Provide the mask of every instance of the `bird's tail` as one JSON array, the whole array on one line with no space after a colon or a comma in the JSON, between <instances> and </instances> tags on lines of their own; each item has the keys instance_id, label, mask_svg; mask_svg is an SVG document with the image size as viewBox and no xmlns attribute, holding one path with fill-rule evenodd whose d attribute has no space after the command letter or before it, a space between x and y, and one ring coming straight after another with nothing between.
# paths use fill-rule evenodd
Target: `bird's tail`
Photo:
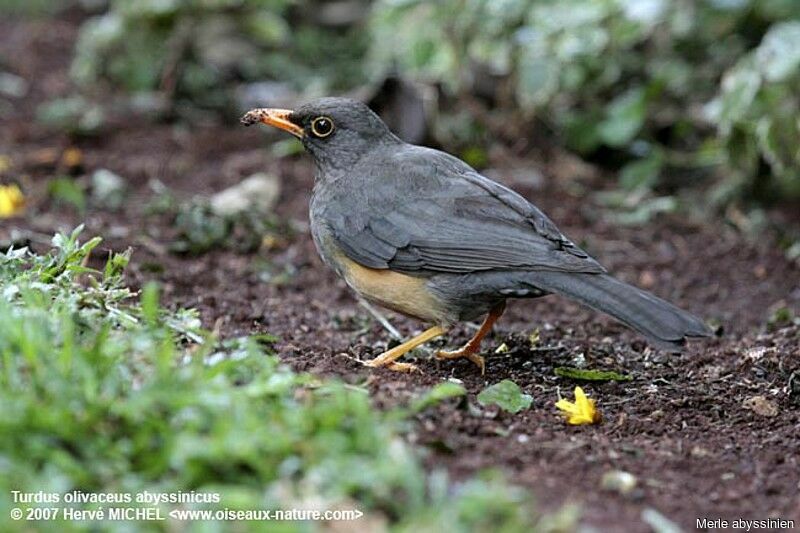
<instances>
[{"instance_id":1,"label":"bird's tail","mask_svg":"<svg viewBox=\"0 0 800 533\"><path fill-rule=\"evenodd\" d=\"M680 351L684 344L686 338L710 336L711 332L699 318L647 292L622 282L607 274L548 272L530 272L530 282L538 288L569 297L591 308L609 315L644 335L658 348L673 351Z\"/></svg>"}]
</instances>

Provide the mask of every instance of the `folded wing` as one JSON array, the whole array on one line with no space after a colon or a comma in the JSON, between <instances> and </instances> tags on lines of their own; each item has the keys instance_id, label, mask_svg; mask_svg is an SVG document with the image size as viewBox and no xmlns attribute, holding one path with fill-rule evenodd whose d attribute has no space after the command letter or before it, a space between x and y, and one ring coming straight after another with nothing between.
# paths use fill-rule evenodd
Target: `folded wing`
<instances>
[{"instance_id":1,"label":"folded wing","mask_svg":"<svg viewBox=\"0 0 800 533\"><path fill-rule=\"evenodd\" d=\"M597 262L562 234L548 218L532 204L513 191L484 177L456 158L435 150L411 146L393 155L393 164L374 165L384 173L394 173L371 180L377 189L364 192L370 209L356 213L340 212L326 218L337 243L349 258L367 267L420 275L432 275L436 273L466 273L491 270L541 270L546 271L600 273L606 271ZM381 194L379 186L393 181L404 195Z\"/></svg>"}]
</instances>

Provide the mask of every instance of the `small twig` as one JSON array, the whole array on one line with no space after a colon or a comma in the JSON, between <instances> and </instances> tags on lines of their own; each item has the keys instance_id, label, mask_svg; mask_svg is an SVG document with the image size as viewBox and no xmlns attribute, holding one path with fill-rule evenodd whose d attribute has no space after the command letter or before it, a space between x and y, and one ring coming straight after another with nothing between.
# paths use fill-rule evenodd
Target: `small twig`
<instances>
[{"instance_id":1,"label":"small twig","mask_svg":"<svg viewBox=\"0 0 800 533\"><path fill-rule=\"evenodd\" d=\"M628 397L630 398L626 398L615 400L603 400L602 405L602 406L606 406L619 405L631 402L636 400L636 398L632 397Z\"/></svg>"},{"instance_id":2,"label":"small twig","mask_svg":"<svg viewBox=\"0 0 800 533\"><path fill-rule=\"evenodd\" d=\"M361 359L346 352L342 352L336 355L357 362L363 365L365 361Z\"/></svg>"}]
</instances>

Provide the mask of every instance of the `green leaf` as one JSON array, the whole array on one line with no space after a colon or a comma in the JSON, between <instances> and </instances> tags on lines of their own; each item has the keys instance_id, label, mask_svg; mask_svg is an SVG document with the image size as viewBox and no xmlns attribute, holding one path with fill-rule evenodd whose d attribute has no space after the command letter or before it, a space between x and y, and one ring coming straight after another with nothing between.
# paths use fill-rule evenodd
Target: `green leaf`
<instances>
[{"instance_id":1,"label":"green leaf","mask_svg":"<svg viewBox=\"0 0 800 533\"><path fill-rule=\"evenodd\" d=\"M632 141L642 128L646 117L646 92L642 87L637 87L626 92L619 96L606 107L606 117L598 126L598 133L605 144L612 147L623 147Z\"/></svg>"},{"instance_id":2,"label":"green leaf","mask_svg":"<svg viewBox=\"0 0 800 533\"><path fill-rule=\"evenodd\" d=\"M622 374L612 371L607 371L588 369L580 369L572 367L558 367L553 370L556 376L583 381L631 381L634 377Z\"/></svg>"},{"instance_id":3,"label":"green leaf","mask_svg":"<svg viewBox=\"0 0 800 533\"><path fill-rule=\"evenodd\" d=\"M436 385L420 397L416 399L411 403L410 410L414 414L422 411L447 399L461 397L466 394L466 390L462 385L448 381Z\"/></svg>"},{"instance_id":4,"label":"green leaf","mask_svg":"<svg viewBox=\"0 0 800 533\"><path fill-rule=\"evenodd\" d=\"M141 305L143 317L147 323L153 325L157 324L159 304L159 285L154 282L149 282L143 287L141 298Z\"/></svg>"},{"instance_id":5,"label":"green leaf","mask_svg":"<svg viewBox=\"0 0 800 533\"><path fill-rule=\"evenodd\" d=\"M587 112L570 114L565 114L564 126L567 145L570 149L575 150L582 154L590 154L596 150L602 144L602 140L599 135L597 126L602 119L601 114L597 109L593 109Z\"/></svg>"},{"instance_id":6,"label":"green leaf","mask_svg":"<svg viewBox=\"0 0 800 533\"><path fill-rule=\"evenodd\" d=\"M620 184L624 189L631 190L642 188L651 188L657 183L663 164L663 157L659 154L654 154L649 157L631 162L624 166L620 172L619 178Z\"/></svg>"},{"instance_id":7,"label":"green leaf","mask_svg":"<svg viewBox=\"0 0 800 533\"><path fill-rule=\"evenodd\" d=\"M547 102L556 91L558 87L558 63L546 57L537 57L529 53L527 57L523 57L518 66L518 80L516 90L518 99L521 105L526 108L533 108Z\"/></svg>"},{"instance_id":8,"label":"green leaf","mask_svg":"<svg viewBox=\"0 0 800 533\"><path fill-rule=\"evenodd\" d=\"M464 161L474 168L480 169L487 166L489 162L488 154L482 147L473 145L465 148L459 154Z\"/></svg>"},{"instance_id":9,"label":"green leaf","mask_svg":"<svg viewBox=\"0 0 800 533\"><path fill-rule=\"evenodd\" d=\"M751 55L723 76L722 85L722 93L718 100L712 102L709 110L712 120L718 124L723 134L727 134L731 129L732 125L745 117L753 104L762 82L761 75L756 71Z\"/></svg>"},{"instance_id":10,"label":"green leaf","mask_svg":"<svg viewBox=\"0 0 800 533\"><path fill-rule=\"evenodd\" d=\"M513 381L506 379L483 390L477 397L478 402L483 406L492 405L497 405L502 409L512 413L516 413L530 407L533 400L532 396L523 393L519 386Z\"/></svg>"},{"instance_id":11,"label":"green leaf","mask_svg":"<svg viewBox=\"0 0 800 533\"><path fill-rule=\"evenodd\" d=\"M83 213L86 207L86 196L82 187L74 180L68 177L60 177L51 180L47 185L48 196L57 203L71 206Z\"/></svg>"},{"instance_id":12,"label":"green leaf","mask_svg":"<svg viewBox=\"0 0 800 533\"><path fill-rule=\"evenodd\" d=\"M785 81L796 74L800 64L800 22L794 21L772 26L769 30L756 50L755 55L758 64L766 79L773 82Z\"/></svg>"},{"instance_id":13,"label":"green leaf","mask_svg":"<svg viewBox=\"0 0 800 533\"><path fill-rule=\"evenodd\" d=\"M616 223L624 225L642 225L652 220L658 213L672 212L677 209L677 202L675 198L671 196L657 197L640 200L633 211L617 213L613 217Z\"/></svg>"},{"instance_id":14,"label":"green leaf","mask_svg":"<svg viewBox=\"0 0 800 533\"><path fill-rule=\"evenodd\" d=\"M129 248L121 253L111 253L106 263L103 273L103 280L113 281L117 278L121 277L125 268L128 266L132 252L132 248Z\"/></svg>"},{"instance_id":15,"label":"green leaf","mask_svg":"<svg viewBox=\"0 0 800 533\"><path fill-rule=\"evenodd\" d=\"M70 134L91 136L99 133L105 122L105 115L101 106L91 102L79 96L51 100L39 105L36 111L37 121L49 127L60 130Z\"/></svg>"}]
</instances>

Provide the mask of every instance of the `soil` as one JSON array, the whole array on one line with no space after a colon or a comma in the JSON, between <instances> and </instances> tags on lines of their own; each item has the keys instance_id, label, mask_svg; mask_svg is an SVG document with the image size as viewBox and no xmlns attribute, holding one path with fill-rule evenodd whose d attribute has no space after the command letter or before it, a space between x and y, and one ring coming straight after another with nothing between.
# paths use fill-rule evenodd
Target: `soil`
<instances>
[{"instance_id":1,"label":"soil","mask_svg":"<svg viewBox=\"0 0 800 533\"><path fill-rule=\"evenodd\" d=\"M165 305L198 308L205 325L224 337L267 332L280 338L275 349L286 363L299 370L368 385L377 406L398 406L445 379L459 379L469 392L467 399L448 401L417 416L407 438L421 446L430 469L445 469L457 480L487 468L499 469L534 493L541 509L552 511L571 501L579 505L583 523L602 531L649 531L641 512L651 507L687 529L695 529L697 519L800 519L800 327L790 321L769 325L770 316L782 306L800 314L800 268L786 259L771 235L750 241L725 222L665 215L642 227L615 226L590 192L603 184L595 179L573 180L575 165L560 157L492 158L494 175L536 202L562 229L623 280L637 284L720 325L717 338L692 344L684 354L672 355L651 350L639 337L614 321L556 297L513 302L484 347L487 363L485 377L467 361L439 362L420 350L411 358L423 372L410 374L367 369L356 362L382 352L390 337L316 255L307 230L307 205L313 182L311 164L306 157L276 159L269 154L264 134L235 125L152 124L133 116L113 115L103 135L79 140L47 129L33 120L37 104L70 91L68 67L80 17L68 15L57 20L0 20L0 54L5 69L31 81L29 94L6 107L0 134L0 154L10 156L13 167L3 178L21 182L30 202L27 216L1 222L0 242L23 238L35 249L45 251L51 232L86 222L85 235L103 235L105 250L135 250L128 276L134 287L152 279L161 283ZM284 187L276 214L297 229L273 246L250 254L218 249L198 256L179 256L166 251L175 231L170 216L146 215L143 206L155 196L149 183L158 179L182 200L222 190L258 169L278 174ZM91 209L83 216L47 200L45 180L69 170L53 155L76 146L84 156L78 176L105 167L126 178L132 192L119 212ZM589 368L611 369L631 375L633 381L582 384L604 414L603 425L567 426L553 407L559 394L571 397L575 382L554 376L554 368L583 362ZM531 408L515 415L477 406L475 395L485 387L504 379L511 379L535 399ZM636 486L626 492L603 486L604 475L620 469L636 477ZM424 324L386 312L391 322L407 337L423 328ZM468 339L472 326L462 324L436 346L456 347ZM779 222L798 225L798 214L784 211ZM525 169L535 169L544 180L528 179ZM264 272L289 273L267 281ZM538 329L539 340L531 343L530 334Z\"/></svg>"}]
</instances>

